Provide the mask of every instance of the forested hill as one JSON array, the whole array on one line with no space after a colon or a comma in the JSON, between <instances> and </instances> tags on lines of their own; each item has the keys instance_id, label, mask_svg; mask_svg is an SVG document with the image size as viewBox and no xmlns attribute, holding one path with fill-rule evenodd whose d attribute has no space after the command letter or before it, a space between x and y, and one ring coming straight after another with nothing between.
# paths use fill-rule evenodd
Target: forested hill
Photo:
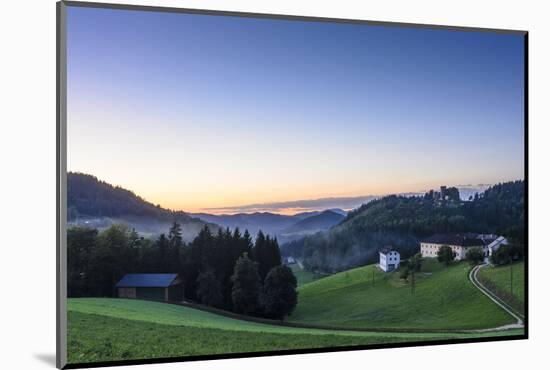
<instances>
[{"instance_id":1,"label":"forested hill","mask_svg":"<svg viewBox=\"0 0 550 370\"><path fill-rule=\"evenodd\" d=\"M352 226L373 231L388 231L411 232L420 236L425 236L437 232L458 231L469 231L504 234L516 237L522 237L524 210L524 181L516 181L493 186L470 201L438 201L430 199L426 196L422 197L412 197L390 196L372 201L353 212L342 222L341 226Z\"/></svg>"},{"instance_id":2,"label":"forested hill","mask_svg":"<svg viewBox=\"0 0 550 370\"><path fill-rule=\"evenodd\" d=\"M345 217L345 216L340 213L335 212L330 210L326 210L317 215L311 216L299 221L291 226L284 230L284 233L301 233L308 232L312 233L316 231L325 230L341 222Z\"/></svg>"},{"instance_id":3,"label":"forested hill","mask_svg":"<svg viewBox=\"0 0 550 370\"><path fill-rule=\"evenodd\" d=\"M418 197L388 196L370 202L349 213L345 220L325 233L318 233L287 245L283 246L283 254L301 258L310 269L330 272L342 270L376 261L378 249L385 245L392 245L406 256L418 250L419 240L434 233L445 232L462 232L469 231L483 233L493 233L506 236L520 241L524 240L524 180L495 185L476 196L471 201L435 200L427 195Z\"/></svg>"},{"instance_id":4,"label":"forested hill","mask_svg":"<svg viewBox=\"0 0 550 370\"><path fill-rule=\"evenodd\" d=\"M69 172L67 178L67 192L68 222L72 224L83 225L100 228L105 228L114 223L125 223L144 234L156 234L167 231L170 223L177 220L182 226L183 233L186 240L192 240L201 228L205 225L204 221L192 217L184 212L168 210L148 202L129 190L102 181L91 175L80 173ZM209 224L215 231L217 226Z\"/></svg>"}]
</instances>

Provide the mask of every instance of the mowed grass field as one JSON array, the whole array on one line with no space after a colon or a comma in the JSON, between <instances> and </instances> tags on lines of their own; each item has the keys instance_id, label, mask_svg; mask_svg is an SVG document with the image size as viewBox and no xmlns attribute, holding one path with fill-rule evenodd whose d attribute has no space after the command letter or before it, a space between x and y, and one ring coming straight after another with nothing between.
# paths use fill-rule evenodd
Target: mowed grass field
<instances>
[{"instance_id":1,"label":"mowed grass field","mask_svg":"<svg viewBox=\"0 0 550 370\"><path fill-rule=\"evenodd\" d=\"M306 323L358 328L385 328L462 329L476 329L491 328L513 323L513 318L495 304L472 285L468 278L470 267L467 263L460 263L445 267L433 259L426 259L423 264L421 273L417 273L416 293L412 294L410 284L399 278L399 271L387 274L383 273L374 265L365 266L332 275L300 287L298 305L289 320Z\"/></svg>"},{"instance_id":2,"label":"mowed grass field","mask_svg":"<svg viewBox=\"0 0 550 370\"><path fill-rule=\"evenodd\" d=\"M297 349L318 348L418 341L510 335L522 335L522 330L513 330L500 332L463 334L449 333L392 333L337 331L286 327L255 323L226 317L191 308L163 303L146 301L102 298L81 298L68 300L68 363L84 363L89 362L204 355Z\"/></svg>"},{"instance_id":3,"label":"mowed grass field","mask_svg":"<svg viewBox=\"0 0 550 370\"><path fill-rule=\"evenodd\" d=\"M491 281L501 290L507 293L511 291L511 284L512 286L512 295L520 302L524 305L525 297L524 289L525 285L524 274L524 262L519 262L511 265L499 266L492 266L481 268L478 276L486 278ZM511 276L510 271L512 268L512 284L511 281Z\"/></svg>"}]
</instances>

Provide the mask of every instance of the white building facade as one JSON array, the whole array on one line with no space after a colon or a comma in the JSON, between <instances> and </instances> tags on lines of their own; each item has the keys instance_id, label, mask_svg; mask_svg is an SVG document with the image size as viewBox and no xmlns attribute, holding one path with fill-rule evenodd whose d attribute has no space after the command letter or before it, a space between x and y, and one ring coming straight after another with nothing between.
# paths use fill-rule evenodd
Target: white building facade
<instances>
[{"instance_id":1,"label":"white building facade","mask_svg":"<svg viewBox=\"0 0 550 370\"><path fill-rule=\"evenodd\" d=\"M389 272L394 270L398 268L400 264L400 256L399 252L395 251L390 247L383 247L379 252L379 265L381 269L385 272Z\"/></svg>"},{"instance_id":2,"label":"white building facade","mask_svg":"<svg viewBox=\"0 0 550 370\"><path fill-rule=\"evenodd\" d=\"M481 248L485 257L487 258L502 245L507 244L507 240L504 237L490 234L462 233L448 233L446 234L436 234L420 242L421 251L422 257L433 258L437 257L440 248L445 245L449 246L455 254L455 260L462 260L466 258L467 251L472 248Z\"/></svg>"}]
</instances>

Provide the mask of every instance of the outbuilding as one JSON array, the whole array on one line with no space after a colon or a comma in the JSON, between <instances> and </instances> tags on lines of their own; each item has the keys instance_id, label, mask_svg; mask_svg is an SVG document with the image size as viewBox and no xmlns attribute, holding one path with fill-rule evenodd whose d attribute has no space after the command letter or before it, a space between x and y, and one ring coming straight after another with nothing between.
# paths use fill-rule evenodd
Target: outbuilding
<instances>
[{"instance_id":1,"label":"outbuilding","mask_svg":"<svg viewBox=\"0 0 550 370\"><path fill-rule=\"evenodd\" d=\"M184 292L183 281L179 278L178 274L127 274L116 284L117 294L119 298L123 298L146 299L162 301L182 301Z\"/></svg>"}]
</instances>

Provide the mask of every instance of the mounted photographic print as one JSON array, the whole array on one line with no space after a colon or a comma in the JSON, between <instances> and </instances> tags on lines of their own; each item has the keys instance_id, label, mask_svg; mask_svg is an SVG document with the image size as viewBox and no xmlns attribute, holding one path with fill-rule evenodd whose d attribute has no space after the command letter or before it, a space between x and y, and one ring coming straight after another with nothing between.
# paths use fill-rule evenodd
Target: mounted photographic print
<instances>
[{"instance_id":1,"label":"mounted photographic print","mask_svg":"<svg viewBox=\"0 0 550 370\"><path fill-rule=\"evenodd\" d=\"M527 63L527 32L289 16L61 1L58 12L58 368L68 368L504 340L527 338Z\"/></svg>"}]
</instances>

